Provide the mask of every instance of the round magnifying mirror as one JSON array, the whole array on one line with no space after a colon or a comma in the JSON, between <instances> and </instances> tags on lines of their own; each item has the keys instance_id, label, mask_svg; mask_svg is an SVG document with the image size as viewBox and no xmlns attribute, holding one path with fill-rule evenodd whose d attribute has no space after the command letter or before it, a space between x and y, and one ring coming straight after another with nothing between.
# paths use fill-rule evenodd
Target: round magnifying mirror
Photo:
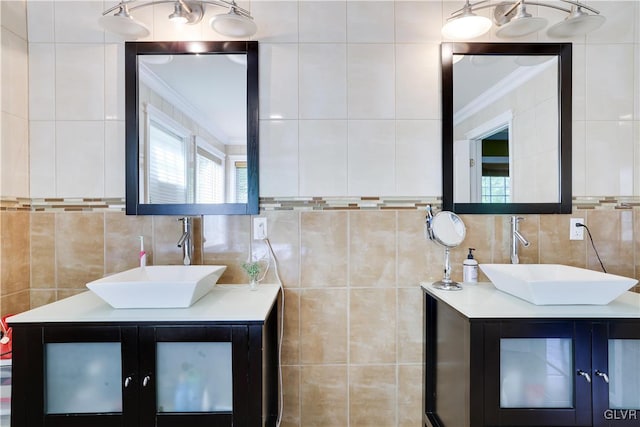
<instances>
[{"instance_id":1,"label":"round magnifying mirror","mask_svg":"<svg viewBox=\"0 0 640 427\"><path fill-rule=\"evenodd\" d=\"M456 247L462 243L466 234L466 228L463 222L459 216L452 212L446 211L441 211L434 216L431 223L434 239L436 242L445 247L451 248Z\"/></svg>"},{"instance_id":2,"label":"round magnifying mirror","mask_svg":"<svg viewBox=\"0 0 640 427\"><path fill-rule=\"evenodd\" d=\"M455 282L451 279L450 249L456 247L462 243L466 235L466 228L461 218L453 212L447 211L441 211L432 218L430 222L430 238L437 243L445 248L444 261L444 276L442 280L432 284L436 288L446 290L458 290L462 289L459 283Z\"/></svg>"}]
</instances>

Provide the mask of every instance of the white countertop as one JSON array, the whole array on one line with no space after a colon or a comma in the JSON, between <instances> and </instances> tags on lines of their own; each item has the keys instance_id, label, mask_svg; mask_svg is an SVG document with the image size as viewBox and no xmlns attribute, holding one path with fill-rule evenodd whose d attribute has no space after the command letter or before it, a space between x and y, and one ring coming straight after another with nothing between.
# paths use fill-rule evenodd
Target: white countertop
<instances>
[{"instance_id":1,"label":"white countertop","mask_svg":"<svg viewBox=\"0 0 640 427\"><path fill-rule=\"evenodd\" d=\"M265 321L272 306L276 300L280 286L273 284L260 284L257 291L251 291L247 285L216 285L213 290L188 308L138 309L115 309L101 299L92 292L88 291L65 299L18 314L8 319L8 323L54 323L77 322L205 322Z\"/></svg>"},{"instance_id":2,"label":"white countertop","mask_svg":"<svg viewBox=\"0 0 640 427\"><path fill-rule=\"evenodd\" d=\"M463 289L458 291L447 291L434 288L431 283L421 283L421 287L431 295L445 303L468 318L574 318L640 318L640 293L626 292L622 295L607 305L535 305L496 289L492 283L462 284Z\"/></svg>"}]
</instances>

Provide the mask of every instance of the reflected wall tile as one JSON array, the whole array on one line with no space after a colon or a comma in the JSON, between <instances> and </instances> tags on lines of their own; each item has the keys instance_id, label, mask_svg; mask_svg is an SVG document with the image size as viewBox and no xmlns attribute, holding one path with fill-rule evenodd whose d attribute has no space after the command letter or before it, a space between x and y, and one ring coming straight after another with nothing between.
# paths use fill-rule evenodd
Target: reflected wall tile
<instances>
[{"instance_id":1,"label":"reflected wall tile","mask_svg":"<svg viewBox=\"0 0 640 427\"><path fill-rule=\"evenodd\" d=\"M617 210L591 210L586 213L585 223L589 229L598 252L607 272L628 277L634 277L633 230L633 215L632 210ZM601 271L601 267L595 253L589 244L587 248L587 268L594 270Z\"/></svg>"},{"instance_id":2,"label":"reflected wall tile","mask_svg":"<svg viewBox=\"0 0 640 427\"><path fill-rule=\"evenodd\" d=\"M308 427L348 426L348 398L347 367L340 365L330 366L301 366L300 388L301 402L300 425Z\"/></svg>"},{"instance_id":3,"label":"reflected wall tile","mask_svg":"<svg viewBox=\"0 0 640 427\"><path fill-rule=\"evenodd\" d=\"M575 211L570 215L540 215L540 263L547 264L564 264L582 268L586 268L586 240L569 240L568 236L570 223L570 218L576 218L580 217L584 219L586 212L582 211Z\"/></svg>"},{"instance_id":4,"label":"reflected wall tile","mask_svg":"<svg viewBox=\"0 0 640 427\"><path fill-rule=\"evenodd\" d=\"M283 410L281 423L281 427L301 427L300 420L300 372L301 368L298 366L282 366Z\"/></svg>"},{"instance_id":5,"label":"reflected wall tile","mask_svg":"<svg viewBox=\"0 0 640 427\"><path fill-rule=\"evenodd\" d=\"M140 266L139 261L140 243L138 237L143 236L146 255L147 265L154 265L153 249L152 216L130 216L126 215L122 212L107 212L105 215L105 272L106 274L119 272Z\"/></svg>"},{"instance_id":6,"label":"reflected wall tile","mask_svg":"<svg viewBox=\"0 0 640 427\"><path fill-rule=\"evenodd\" d=\"M398 286L413 286L418 285L420 281L433 282L442 278L443 264L443 249L433 242L426 239L424 234L425 214L424 210L399 210L398 215L398 253L397 257L398 267Z\"/></svg>"},{"instance_id":7,"label":"reflected wall tile","mask_svg":"<svg viewBox=\"0 0 640 427\"><path fill-rule=\"evenodd\" d=\"M295 365L299 364L300 358L300 348L302 343L300 337L300 297L301 291L297 289L293 290L285 289L284 318L284 332L282 342L282 357L281 361L282 365Z\"/></svg>"},{"instance_id":8,"label":"reflected wall tile","mask_svg":"<svg viewBox=\"0 0 640 427\"><path fill-rule=\"evenodd\" d=\"M346 42L346 36L347 26L346 22L347 6L347 1L328 1L309 1L299 2L299 43L305 43L309 42L314 43L322 42L329 43L342 43Z\"/></svg>"},{"instance_id":9,"label":"reflected wall tile","mask_svg":"<svg viewBox=\"0 0 640 427\"><path fill-rule=\"evenodd\" d=\"M30 292L30 309L32 309L51 303L55 302L57 299L57 292L54 290L48 290L32 289Z\"/></svg>"},{"instance_id":10,"label":"reflected wall tile","mask_svg":"<svg viewBox=\"0 0 640 427\"><path fill-rule=\"evenodd\" d=\"M422 326L421 322L423 317L423 291L417 284L409 288L399 288L397 306L398 328L397 333L398 337L397 360L400 363L421 363L424 342Z\"/></svg>"},{"instance_id":11,"label":"reflected wall tile","mask_svg":"<svg viewBox=\"0 0 640 427\"><path fill-rule=\"evenodd\" d=\"M365 288L350 290L349 331L349 350L351 363L394 363L396 359L396 289L374 289Z\"/></svg>"},{"instance_id":12,"label":"reflected wall tile","mask_svg":"<svg viewBox=\"0 0 640 427\"><path fill-rule=\"evenodd\" d=\"M353 287L363 286L370 287L384 287L395 286L396 282L396 211L355 211L349 213L349 243L350 247L349 258L349 285Z\"/></svg>"},{"instance_id":13,"label":"reflected wall tile","mask_svg":"<svg viewBox=\"0 0 640 427\"><path fill-rule=\"evenodd\" d=\"M57 285L57 289L70 289L85 290L85 283L104 277L104 240L105 236L104 229L104 213L83 213L77 212L69 213L65 212L56 214L55 222Z\"/></svg>"},{"instance_id":14,"label":"reflected wall tile","mask_svg":"<svg viewBox=\"0 0 640 427\"><path fill-rule=\"evenodd\" d=\"M0 290L0 294L4 296L26 290L27 294L26 298L28 307L28 292L30 280L30 245L29 230L30 212L18 211L2 211L0 214L0 243L1 247L0 252L0 282L3 286ZM16 303L18 296L10 301ZM8 306L3 308L12 307Z\"/></svg>"},{"instance_id":15,"label":"reflected wall tile","mask_svg":"<svg viewBox=\"0 0 640 427\"><path fill-rule=\"evenodd\" d=\"M30 309L30 290L23 290L21 291L6 295L0 297L0 306L2 311L0 315L15 314L20 313L26 311Z\"/></svg>"},{"instance_id":16,"label":"reflected wall tile","mask_svg":"<svg viewBox=\"0 0 640 427\"><path fill-rule=\"evenodd\" d=\"M30 232L31 244L30 262L31 266L31 288L41 289L46 288L55 288L56 284L56 272L55 243L56 236L55 231L55 214L44 212L33 212L31 215L31 228Z\"/></svg>"},{"instance_id":17,"label":"reflected wall tile","mask_svg":"<svg viewBox=\"0 0 640 427\"><path fill-rule=\"evenodd\" d=\"M347 285L347 274L348 268L347 264L348 254L347 233L348 227L347 223L348 217L346 211L326 211L322 212L302 212L300 217L301 245L300 249L301 255L301 279L300 286L305 287L342 287Z\"/></svg>"},{"instance_id":18,"label":"reflected wall tile","mask_svg":"<svg viewBox=\"0 0 640 427\"><path fill-rule=\"evenodd\" d=\"M347 359L347 322L348 298L346 289L306 289L301 292L300 299L300 364L318 364L345 363Z\"/></svg>"},{"instance_id":19,"label":"reflected wall tile","mask_svg":"<svg viewBox=\"0 0 640 427\"><path fill-rule=\"evenodd\" d=\"M422 420L422 381L417 381L418 378L423 378L423 372L422 365L398 365L398 406L397 410L398 416L398 427L413 427L421 424Z\"/></svg>"},{"instance_id":20,"label":"reflected wall tile","mask_svg":"<svg viewBox=\"0 0 640 427\"><path fill-rule=\"evenodd\" d=\"M300 279L299 275L300 263L300 216L299 212L291 211L263 211L260 216L265 216L267 219L267 227L269 239L278 262L279 274L284 287L292 288L296 288L300 286ZM275 278L268 275L267 278L271 283L275 283ZM254 240L254 245L258 245L261 243Z\"/></svg>"},{"instance_id":21,"label":"reflected wall tile","mask_svg":"<svg viewBox=\"0 0 640 427\"><path fill-rule=\"evenodd\" d=\"M396 396L397 392L396 377L396 366L351 366L349 374L349 426L354 427L363 426L392 426L396 424Z\"/></svg>"}]
</instances>

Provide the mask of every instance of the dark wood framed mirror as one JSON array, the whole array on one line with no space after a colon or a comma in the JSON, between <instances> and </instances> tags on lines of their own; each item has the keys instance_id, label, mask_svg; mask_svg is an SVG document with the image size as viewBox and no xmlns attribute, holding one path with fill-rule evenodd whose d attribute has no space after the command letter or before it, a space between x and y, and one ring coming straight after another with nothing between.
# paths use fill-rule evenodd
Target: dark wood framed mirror
<instances>
[{"instance_id":1,"label":"dark wood framed mirror","mask_svg":"<svg viewBox=\"0 0 640 427\"><path fill-rule=\"evenodd\" d=\"M571 153L572 125L572 47L570 43L441 43L442 74L442 125L443 209L464 214L509 214L546 213L551 214L570 213L572 208Z\"/></svg>"},{"instance_id":2,"label":"dark wood framed mirror","mask_svg":"<svg viewBox=\"0 0 640 427\"><path fill-rule=\"evenodd\" d=\"M259 146L258 85L258 41L169 41L165 42L125 42L126 137L126 213L133 215L164 215L255 214L259 212L258 165Z\"/></svg>"}]
</instances>

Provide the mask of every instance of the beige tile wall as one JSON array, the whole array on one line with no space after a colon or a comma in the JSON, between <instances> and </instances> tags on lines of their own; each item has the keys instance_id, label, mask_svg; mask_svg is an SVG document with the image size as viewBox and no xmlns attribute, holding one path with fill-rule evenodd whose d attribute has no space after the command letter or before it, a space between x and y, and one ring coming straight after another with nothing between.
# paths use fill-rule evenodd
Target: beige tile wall
<instances>
[{"instance_id":1,"label":"beige tile wall","mask_svg":"<svg viewBox=\"0 0 640 427\"><path fill-rule=\"evenodd\" d=\"M29 224L30 212L20 211L0 211L0 311L2 315L20 312L30 308L30 274L29 270L30 262L29 231Z\"/></svg>"},{"instance_id":2,"label":"beige tile wall","mask_svg":"<svg viewBox=\"0 0 640 427\"><path fill-rule=\"evenodd\" d=\"M269 237L279 263L279 272L285 286L284 337L283 346L284 426L364 426L374 417L378 426L420 426L422 382L422 296L419 281L433 281L441 278L443 250L423 237L424 212L412 210L344 211L267 211ZM28 277L29 246L21 248L30 215L31 305L37 306L84 290L84 283L107 273L135 267L138 261L138 235L145 235L150 264L180 263L181 252L175 245L182 230L174 217L130 217L118 212L47 212L15 213L3 212L11 243L3 243L3 253L11 253L11 270L3 273L14 277ZM633 231L640 225L639 210L577 210L571 215L525 215L521 231L531 242L531 246L520 250L522 262L562 263L595 269L600 267L587 237L584 241L568 241L569 217L583 217L590 230L608 272L638 277L636 249L640 244L640 237ZM244 283L246 278L239 267L251 251L258 257L267 253L264 242L250 242L250 216L205 217L206 233L217 241L214 249L204 250L205 262L229 265L220 283ZM464 215L468 234L462 246L452 251L453 278L459 280L467 247L475 247L479 262L508 262L509 216ZM24 292L29 283L21 279L20 284L2 291L3 301ZM275 281L272 269L265 281Z\"/></svg>"}]
</instances>

